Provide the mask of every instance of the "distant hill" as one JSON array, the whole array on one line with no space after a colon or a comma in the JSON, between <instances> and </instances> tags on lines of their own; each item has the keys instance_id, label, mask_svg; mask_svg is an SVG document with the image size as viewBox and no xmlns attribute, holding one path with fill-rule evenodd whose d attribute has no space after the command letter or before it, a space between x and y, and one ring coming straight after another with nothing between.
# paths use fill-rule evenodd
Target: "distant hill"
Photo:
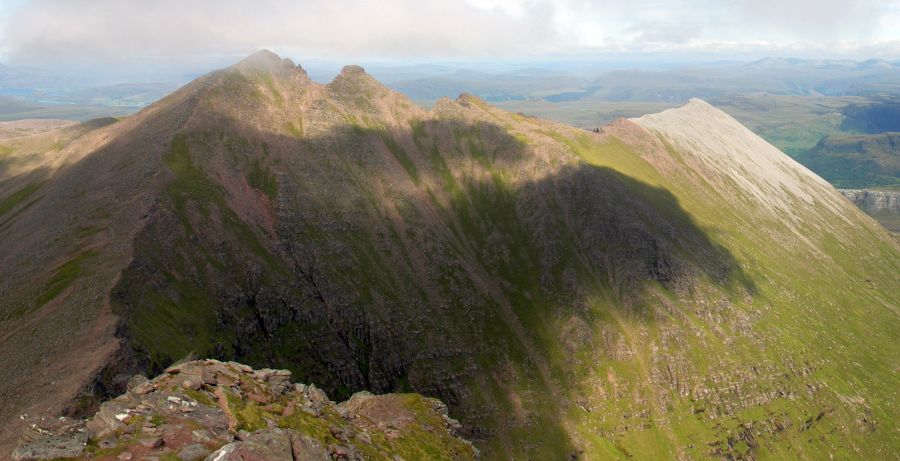
<instances>
[{"instance_id":1,"label":"distant hill","mask_svg":"<svg viewBox=\"0 0 900 461\"><path fill-rule=\"evenodd\" d=\"M112 106L84 104L63 104L37 103L31 100L19 97L0 96L0 122L27 119L57 119L83 121L99 117L127 115L134 113L140 107L132 106Z\"/></svg>"},{"instance_id":2,"label":"distant hill","mask_svg":"<svg viewBox=\"0 0 900 461\"><path fill-rule=\"evenodd\" d=\"M403 67L379 69L377 75L387 81L389 86L408 95L415 100L430 101L467 91L492 102L527 100L542 100L550 102L582 101L586 103L603 101L668 103L681 104L694 97L710 99L737 94L767 93L784 96L819 96L842 97L852 96L879 97L887 94L900 95L900 66L883 60L856 61L767 58L749 63L730 62L687 64L678 66L626 65L611 70L598 66L592 71L560 63L547 63L545 68L522 69L516 72L465 72L448 70L445 74L432 74L415 77L403 72Z\"/></svg>"},{"instance_id":3,"label":"distant hill","mask_svg":"<svg viewBox=\"0 0 900 461\"><path fill-rule=\"evenodd\" d=\"M850 189L879 188L879 187L900 188L900 131L869 135L837 135L824 137L814 148L795 157L800 162L839 188Z\"/></svg>"},{"instance_id":4,"label":"distant hill","mask_svg":"<svg viewBox=\"0 0 900 461\"><path fill-rule=\"evenodd\" d=\"M81 121L106 116L128 115L174 91L179 85L172 83L135 83L101 84L93 83L85 76L61 75L45 69L7 66L0 63L0 121L8 121L24 119L65 119Z\"/></svg>"},{"instance_id":5,"label":"distant hill","mask_svg":"<svg viewBox=\"0 0 900 461\"><path fill-rule=\"evenodd\" d=\"M847 131L874 134L889 132L900 132L900 99L888 97L883 100L849 105L841 110L843 118L841 128Z\"/></svg>"}]
</instances>

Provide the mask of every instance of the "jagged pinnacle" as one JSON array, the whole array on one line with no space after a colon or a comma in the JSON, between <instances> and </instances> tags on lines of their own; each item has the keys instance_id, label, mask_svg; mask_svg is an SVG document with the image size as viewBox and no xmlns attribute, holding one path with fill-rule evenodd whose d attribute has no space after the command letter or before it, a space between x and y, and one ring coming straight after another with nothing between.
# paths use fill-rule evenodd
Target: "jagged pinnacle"
<instances>
[{"instance_id":1,"label":"jagged pinnacle","mask_svg":"<svg viewBox=\"0 0 900 461\"><path fill-rule=\"evenodd\" d=\"M250 55L239 62L234 67L240 69L249 69L266 71L275 74L289 74L299 72L306 76L306 73L301 66L297 65L291 60L287 58L283 58L268 49L263 49Z\"/></svg>"}]
</instances>

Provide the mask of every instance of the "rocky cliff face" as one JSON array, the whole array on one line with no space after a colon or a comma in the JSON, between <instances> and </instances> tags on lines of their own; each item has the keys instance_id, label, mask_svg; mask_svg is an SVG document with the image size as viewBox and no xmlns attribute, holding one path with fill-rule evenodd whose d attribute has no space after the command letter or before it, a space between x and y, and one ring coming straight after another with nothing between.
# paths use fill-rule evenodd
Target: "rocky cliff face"
<instances>
[{"instance_id":1,"label":"rocky cliff face","mask_svg":"<svg viewBox=\"0 0 900 461\"><path fill-rule=\"evenodd\" d=\"M885 191L873 190L845 189L839 191L847 198L861 209L874 218L887 229L896 233L900 232L900 191Z\"/></svg>"},{"instance_id":2,"label":"rocky cliff face","mask_svg":"<svg viewBox=\"0 0 900 461\"><path fill-rule=\"evenodd\" d=\"M654 116L618 122L593 133L499 110L470 95L441 101L429 112L382 86L357 66L348 67L328 86L312 82L299 66L263 52L232 67L206 75L134 117L55 141L45 136L14 147L16 174L0 183L8 208L0 211L0 312L3 316L0 356L0 416L10 420L22 413L89 415L100 401L119 394L134 372L157 373L190 353L290 371L300 380L316 384L340 401L363 389L378 393L414 391L443 400L487 459L746 458L763 456L817 458L836 451L874 458L897 450L889 430L898 415L892 357L900 354L896 325L900 266L898 243L823 181L702 100ZM61 142L62 152L42 150Z\"/></svg>"},{"instance_id":3,"label":"rocky cliff face","mask_svg":"<svg viewBox=\"0 0 900 461\"><path fill-rule=\"evenodd\" d=\"M94 460L176 459L186 461L258 460L263 461L305 460L474 460L479 454L469 443L455 436L460 424L447 416L447 407L439 401L416 394L373 395L365 392L355 394L347 401L336 405L316 386L292 383L290 370L254 370L244 364L206 360L174 365L152 381L137 374L131 379L126 393L102 404L98 412L87 420L64 418L29 417L22 443L13 452L13 461L29 461L59 459Z\"/></svg>"},{"instance_id":4,"label":"rocky cliff face","mask_svg":"<svg viewBox=\"0 0 900 461\"><path fill-rule=\"evenodd\" d=\"M855 204L865 211L872 213L879 213L883 212L900 213L900 191L883 191L871 190L849 189L844 189L839 191Z\"/></svg>"}]
</instances>

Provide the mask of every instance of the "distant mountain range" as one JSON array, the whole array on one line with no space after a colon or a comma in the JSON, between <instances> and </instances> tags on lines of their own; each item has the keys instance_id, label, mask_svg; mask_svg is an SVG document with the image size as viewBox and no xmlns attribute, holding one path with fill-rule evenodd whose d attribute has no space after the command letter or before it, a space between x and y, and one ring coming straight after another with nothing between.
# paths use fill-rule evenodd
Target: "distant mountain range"
<instances>
[{"instance_id":1,"label":"distant mountain range","mask_svg":"<svg viewBox=\"0 0 900 461\"><path fill-rule=\"evenodd\" d=\"M514 72L490 73L468 73L457 71L443 75L430 75L416 78L394 79L389 68L376 75L386 79L388 85L416 100L432 100L445 96L468 92L481 96L491 102L528 99L602 101L653 101L683 103L693 97L711 98L731 94L748 94L758 92L788 95L864 96L885 93L900 94L900 65L882 60L855 61L767 58L749 63L728 62L686 65L670 68L624 68L591 72L568 70L564 67L522 69Z\"/></svg>"},{"instance_id":2,"label":"distant mountain range","mask_svg":"<svg viewBox=\"0 0 900 461\"><path fill-rule=\"evenodd\" d=\"M535 99L545 99L549 101L593 100L685 102L692 97L713 97L734 93L766 92L789 95L863 96L882 93L900 94L900 64L876 59L862 61L767 58L751 62L718 62L677 65L655 65L651 62L613 65L600 60L580 62L508 63L503 65L484 63L404 64L377 63L371 72L387 85L415 100L430 103L442 97L453 97L462 93L472 93L490 102ZM103 99L114 99L110 93L119 93L138 82L95 83L86 75L63 75L43 69L0 65L0 96L56 95L60 102L83 104L84 100L79 94L89 90ZM160 81L153 89L157 98L175 89L184 77L173 70L173 75ZM338 70L329 62L317 62L311 73L317 79L330 79Z\"/></svg>"},{"instance_id":3,"label":"distant mountain range","mask_svg":"<svg viewBox=\"0 0 900 461\"><path fill-rule=\"evenodd\" d=\"M176 81L165 83L123 83L111 84L94 82L85 76L59 74L45 69L26 67L13 67L0 64L0 121L34 118L66 118L74 120L81 120L110 115L127 115L169 94L180 86Z\"/></svg>"}]
</instances>

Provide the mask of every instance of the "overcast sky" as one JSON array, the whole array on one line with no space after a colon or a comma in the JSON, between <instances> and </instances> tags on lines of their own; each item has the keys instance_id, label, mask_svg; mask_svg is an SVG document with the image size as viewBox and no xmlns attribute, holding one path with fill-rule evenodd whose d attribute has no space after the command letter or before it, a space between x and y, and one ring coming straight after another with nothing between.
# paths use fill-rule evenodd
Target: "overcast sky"
<instances>
[{"instance_id":1,"label":"overcast sky","mask_svg":"<svg viewBox=\"0 0 900 461\"><path fill-rule=\"evenodd\" d=\"M123 62L134 59L192 60L205 56L240 56L264 47L291 57L342 59L525 59L561 56L632 54L729 57L779 55L822 57L900 57L900 0L522 0L252 0L0 0L0 61L27 64L43 64L104 61Z\"/></svg>"}]
</instances>

